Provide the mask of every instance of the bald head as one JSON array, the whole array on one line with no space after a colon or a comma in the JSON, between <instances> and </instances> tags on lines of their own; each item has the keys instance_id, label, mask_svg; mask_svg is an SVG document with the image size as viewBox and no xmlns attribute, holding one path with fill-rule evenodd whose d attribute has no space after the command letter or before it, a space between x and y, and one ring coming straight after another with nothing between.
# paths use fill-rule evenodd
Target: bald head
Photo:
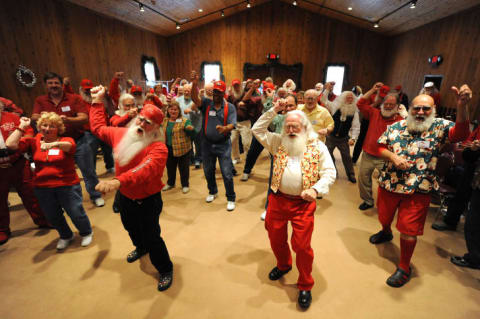
<instances>
[{"instance_id":1,"label":"bald head","mask_svg":"<svg viewBox=\"0 0 480 319\"><path fill-rule=\"evenodd\" d=\"M421 106L419 105L435 107L434 100L430 95L424 94L420 94L422 95L419 95L413 99L412 104L414 106Z\"/></svg>"},{"instance_id":2,"label":"bald head","mask_svg":"<svg viewBox=\"0 0 480 319\"><path fill-rule=\"evenodd\" d=\"M317 104L317 99L319 95L319 92L313 89L310 89L306 91L304 97L306 109L311 110L315 108Z\"/></svg>"}]
</instances>

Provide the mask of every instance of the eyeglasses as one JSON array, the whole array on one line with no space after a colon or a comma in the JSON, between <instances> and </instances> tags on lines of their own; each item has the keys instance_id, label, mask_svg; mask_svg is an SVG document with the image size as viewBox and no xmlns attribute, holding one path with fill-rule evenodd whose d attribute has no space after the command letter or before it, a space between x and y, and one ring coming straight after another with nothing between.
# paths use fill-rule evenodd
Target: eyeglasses
<instances>
[{"instance_id":1,"label":"eyeglasses","mask_svg":"<svg viewBox=\"0 0 480 319\"><path fill-rule=\"evenodd\" d=\"M427 112L431 110L433 108L430 106L413 106L413 111L418 112L421 110L424 112Z\"/></svg>"},{"instance_id":2,"label":"eyeglasses","mask_svg":"<svg viewBox=\"0 0 480 319\"><path fill-rule=\"evenodd\" d=\"M301 129L301 124L285 124L285 130L292 130L297 131Z\"/></svg>"},{"instance_id":3,"label":"eyeglasses","mask_svg":"<svg viewBox=\"0 0 480 319\"><path fill-rule=\"evenodd\" d=\"M152 125L152 121L149 120L142 116L139 116L138 119L140 122L144 122L148 125Z\"/></svg>"}]
</instances>

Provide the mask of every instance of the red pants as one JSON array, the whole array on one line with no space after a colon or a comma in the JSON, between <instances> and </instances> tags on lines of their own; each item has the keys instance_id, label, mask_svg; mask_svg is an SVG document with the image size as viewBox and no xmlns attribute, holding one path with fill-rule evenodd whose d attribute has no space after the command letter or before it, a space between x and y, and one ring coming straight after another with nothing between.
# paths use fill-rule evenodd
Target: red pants
<instances>
[{"instance_id":1,"label":"red pants","mask_svg":"<svg viewBox=\"0 0 480 319\"><path fill-rule=\"evenodd\" d=\"M33 174L30 170L29 162L22 158L21 158L15 162L12 167L4 168L0 168L0 231L9 232L10 216L8 206L8 195L10 187L13 186L17 191L28 213L29 213L35 224L40 225L44 225L48 224L33 192Z\"/></svg>"},{"instance_id":2,"label":"red pants","mask_svg":"<svg viewBox=\"0 0 480 319\"><path fill-rule=\"evenodd\" d=\"M285 270L292 267L292 258L290 248L288 244L288 221L291 222L293 231L291 239L292 248L296 255L296 263L299 274L297 285L300 290L311 290L314 284L314 280L311 275L314 255L311 245L311 238L314 226L314 213L316 209L316 201L308 202L298 197L294 198L279 192L277 194L273 193L269 194L269 199L265 224L270 241L271 247L277 259L277 267L281 270Z\"/></svg>"},{"instance_id":3,"label":"red pants","mask_svg":"<svg viewBox=\"0 0 480 319\"><path fill-rule=\"evenodd\" d=\"M396 226L400 233L411 236L415 236L422 235L430 202L430 195L418 193L410 194L402 194L390 192L380 187L378 189L378 200L377 198L378 216L379 220L382 225L391 225L397 209L398 208L397 226Z\"/></svg>"}]
</instances>

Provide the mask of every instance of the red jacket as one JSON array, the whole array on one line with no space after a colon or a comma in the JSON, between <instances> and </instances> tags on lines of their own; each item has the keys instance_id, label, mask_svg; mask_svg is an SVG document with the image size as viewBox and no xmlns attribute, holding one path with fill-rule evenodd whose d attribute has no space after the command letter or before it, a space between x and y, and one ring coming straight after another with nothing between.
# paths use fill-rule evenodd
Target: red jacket
<instances>
[{"instance_id":1,"label":"red jacket","mask_svg":"<svg viewBox=\"0 0 480 319\"><path fill-rule=\"evenodd\" d=\"M362 147L363 151L371 155L376 157L380 157L380 144L377 143L378 138L384 133L388 126L398 121L404 119L398 114L390 118L384 118L381 114L380 109L375 108L371 106L370 101L362 98L360 98L357 103L357 106L363 117L369 120L369 125L367 133Z\"/></svg>"},{"instance_id":2,"label":"red jacket","mask_svg":"<svg viewBox=\"0 0 480 319\"><path fill-rule=\"evenodd\" d=\"M115 114L109 119L110 126L117 127L125 127L130 122L131 118L130 118L128 113L127 113L122 116Z\"/></svg>"},{"instance_id":3,"label":"red jacket","mask_svg":"<svg viewBox=\"0 0 480 319\"><path fill-rule=\"evenodd\" d=\"M146 198L161 191L164 185L161 180L168 156L168 150L164 143L160 142L153 142L141 151L125 166L121 166L115 160L116 177L121 183L120 192L125 196L133 200ZM128 129L124 127L112 127L107 126L107 120L103 104L98 104L94 103L91 107L90 112L90 123L91 131L102 140L114 148L119 144Z\"/></svg>"}]
</instances>

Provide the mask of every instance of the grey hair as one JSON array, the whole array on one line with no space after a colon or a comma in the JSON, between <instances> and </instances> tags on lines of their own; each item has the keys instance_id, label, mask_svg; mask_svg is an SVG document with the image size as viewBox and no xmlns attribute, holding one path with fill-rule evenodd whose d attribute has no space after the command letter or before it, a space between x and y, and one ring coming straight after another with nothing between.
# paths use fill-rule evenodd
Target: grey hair
<instances>
[{"instance_id":1,"label":"grey hair","mask_svg":"<svg viewBox=\"0 0 480 319\"><path fill-rule=\"evenodd\" d=\"M299 110L295 110L291 111L286 114L284 124L285 122L289 116L299 116L301 120L301 122L309 139L316 139L318 138L318 134L314 131L313 127L310 121L304 112ZM284 129L285 131L285 127L284 125Z\"/></svg>"},{"instance_id":2,"label":"grey hair","mask_svg":"<svg viewBox=\"0 0 480 319\"><path fill-rule=\"evenodd\" d=\"M393 93L388 93L383 100L384 101L389 97L391 97L389 96L395 97L397 106L399 104L400 104L399 97L400 96L396 93L391 92Z\"/></svg>"},{"instance_id":3,"label":"grey hair","mask_svg":"<svg viewBox=\"0 0 480 319\"><path fill-rule=\"evenodd\" d=\"M130 98L134 100L136 99L131 94L127 93L124 93L120 96L118 104L119 109L122 109L123 111L123 103L125 99Z\"/></svg>"},{"instance_id":4,"label":"grey hair","mask_svg":"<svg viewBox=\"0 0 480 319\"><path fill-rule=\"evenodd\" d=\"M313 93L315 95L315 99L316 97L317 99L320 94L317 90L313 89L308 89L307 92L306 90L304 95L306 95L310 93Z\"/></svg>"}]
</instances>

